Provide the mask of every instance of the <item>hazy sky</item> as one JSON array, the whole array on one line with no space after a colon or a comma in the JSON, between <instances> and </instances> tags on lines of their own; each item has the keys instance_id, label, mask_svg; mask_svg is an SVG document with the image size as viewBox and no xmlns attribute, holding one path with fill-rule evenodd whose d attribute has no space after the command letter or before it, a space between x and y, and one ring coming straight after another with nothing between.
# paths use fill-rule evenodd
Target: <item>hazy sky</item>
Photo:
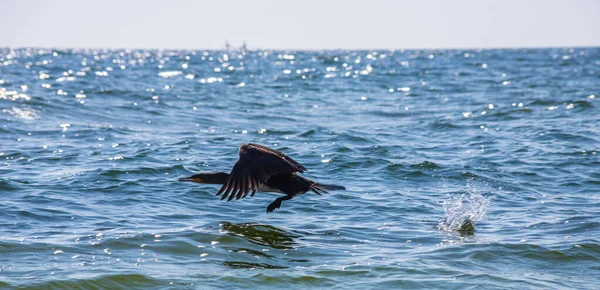
<instances>
[{"instance_id":1,"label":"hazy sky","mask_svg":"<svg viewBox=\"0 0 600 290\"><path fill-rule=\"evenodd\" d=\"M183 0L179 1L85 0L0 0L0 47L70 47L215 49L224 47L226 41L238 46L245 40L249 48L300 49L438 48L585 46L600 46L600 1L590 0L521 0L483 1L466 0L448 1L435 0L413 1L350 0L346 1L313 0L275 1L266 0L240 1L201 1Z\"/></svg>"}]
</instances>

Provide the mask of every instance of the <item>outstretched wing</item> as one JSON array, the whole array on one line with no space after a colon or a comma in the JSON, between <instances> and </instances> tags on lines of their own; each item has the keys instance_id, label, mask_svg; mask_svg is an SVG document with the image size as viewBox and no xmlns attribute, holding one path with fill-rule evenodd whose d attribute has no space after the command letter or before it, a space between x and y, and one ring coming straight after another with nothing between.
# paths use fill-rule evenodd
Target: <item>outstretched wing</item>
<instances>
[{"instance_id":1,"label":"outstretched wing","mask_svg":"<svg viewBox=\"0 0 600 290\"><path fill-rule=\"evenodd\" d=\"M235 197L239 199L247 196L250 191L252 191L252 197L259 187L268 180L269 177L276 174L285 173L291 174L297 172L304 173L306 168L288 156L281 152L261 145L249 143L240 146L239 153L239 158L233 167L228 179L218 192L217 196L223 193L222 200L228 197L228 202Z\"/></svg>"}]
</instances>

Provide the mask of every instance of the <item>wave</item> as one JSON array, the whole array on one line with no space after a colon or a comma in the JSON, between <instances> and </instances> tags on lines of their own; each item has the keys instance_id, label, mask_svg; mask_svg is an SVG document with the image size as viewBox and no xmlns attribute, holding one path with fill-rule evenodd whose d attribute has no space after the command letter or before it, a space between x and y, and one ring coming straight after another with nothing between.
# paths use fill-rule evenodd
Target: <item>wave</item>
<instances>
[{"instance_id":1,"label":"wave","mask_svg":"<svg viewBox=\"0 0 600 290\"><path fill-rule=\"evenodd\" d=\"M145 289L162 286L165 287L171 284L167 281L153 278L149 276L141 274L119 274L117 275L106 275L95 278L84 279L64 280L53 281L24 285L19 285L19 289Z\"/></svg>"}]
</instances>

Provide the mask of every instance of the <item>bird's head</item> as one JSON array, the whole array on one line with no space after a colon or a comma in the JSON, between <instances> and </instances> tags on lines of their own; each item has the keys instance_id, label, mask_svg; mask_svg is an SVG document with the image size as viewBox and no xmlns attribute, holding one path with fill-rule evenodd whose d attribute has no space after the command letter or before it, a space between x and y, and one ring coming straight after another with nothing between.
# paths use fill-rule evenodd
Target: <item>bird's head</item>
<instances>
[{"instance_id":1,"label":"bird's head","mask_svg":"<svg viewBox=\"0 0 600 290\"><path fill-rule=\"evenodd\" d=\"M179 178L178 181L183 181L200 183L207 184L224 184L229 176L229 174L224 172L209 172L205 173L201 173L195 174L191 176L183 178Z\"/></svg>"}]
</instances>

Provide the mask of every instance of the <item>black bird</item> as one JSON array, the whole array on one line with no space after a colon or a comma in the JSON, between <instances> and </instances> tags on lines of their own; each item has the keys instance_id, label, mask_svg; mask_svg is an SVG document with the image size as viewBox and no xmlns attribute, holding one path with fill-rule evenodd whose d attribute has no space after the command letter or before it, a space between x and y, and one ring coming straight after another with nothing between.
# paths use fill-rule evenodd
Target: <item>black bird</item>
<instances>
[{"instance_id":1,"label":"black bird","mask_svg":"<svg viewBox=\"0 0 600 290\"><path fill-rule=\"evenodd\" d=\"M221 200L226 199L230 201L234 198L238 199L246 197L250 193L253 197L256 191L265 192L278 192L286 195L278 198L269 205L266 210L269 214L279 207L283 201L305 193L310 190L320 195L330 190L345 190L344 186L320 184L297 175L297 172L304 173L307 169L303 166L282 152L257 144L242 144L239 149L239 158L232 168L231 173L219 172L198 173L189 177L179 179L179 181L187 181L208 184L222 184L221 189L217 192L217 196L223 194Z\"/></svg>"}]
</instances>

